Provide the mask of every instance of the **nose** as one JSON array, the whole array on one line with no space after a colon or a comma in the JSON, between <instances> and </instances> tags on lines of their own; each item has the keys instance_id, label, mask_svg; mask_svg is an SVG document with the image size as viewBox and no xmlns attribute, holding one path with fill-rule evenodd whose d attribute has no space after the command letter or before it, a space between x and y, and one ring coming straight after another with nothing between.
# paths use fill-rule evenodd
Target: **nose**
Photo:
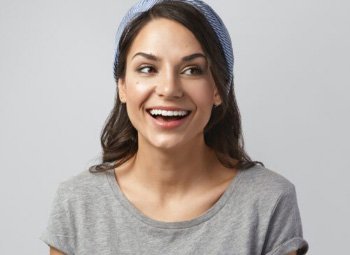
<instances>
[{"instance_id":1,"label":"nose","mask_svg":"<svg viewBox=\"0 0 350 255\"><path fill-rule=\"evenodd\" d=\"M166 98L180 98L183 96L183 92L180 80L176 72L168 68L168 70L166 70L160 73L159 78L156 82L157 82L156 86L155 91L157 95Z\"/></svg>"}]
</instances>

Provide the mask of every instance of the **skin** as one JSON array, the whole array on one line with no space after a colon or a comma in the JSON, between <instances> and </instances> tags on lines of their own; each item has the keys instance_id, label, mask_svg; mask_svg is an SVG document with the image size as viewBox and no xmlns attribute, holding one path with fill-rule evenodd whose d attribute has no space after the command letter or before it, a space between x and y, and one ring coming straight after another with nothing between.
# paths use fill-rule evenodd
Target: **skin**
<instances>
[{"instance_id":1,"label":"skin","mask_svg":"<svg viewBox=\"0 0 350 255\"><path fill-rule=\"evenodd\" d=\"M162 19L157 19L148 23L140 32L133 42L127 57L126 79L118 79L119 89L122 100L126 102L129 117L133 125L138 131L139 147L146 146L161 152L176 152L181 148L192 149L197 145L204 149L204 141L203 130L209 119L214 102L218 105L221 101L216 89L206 58L199 56L190 61L182 61L182 58L195 54L205 55L200 45L190 31L173 21ZM152 106L175 106L192 111L191 120L177 130L166 131L152 125L148 119L148 115L145 109ZM203 70L203 74L196 74L194 67ZM168 160L176 161L178 160L168 156ZM152 55L156 60L149 59ZM190 141L196 143L190 145ZM141 71L137 69L144 67ZM144 152L142 147L140 153Z\"/></svg>"},{"instance_id":2,"label":"skin","mask_svg":"<svg viewBox=\"0 0 350 255\"><path fill-rule=\"evenodd\" d=\"M237 169L230 169L223 167L216 157L214 151L205 144L203 130L209 119L213 105L222 103L210 70L210 64L200 44L189 30L180 24L163 18L159 18L151 21L139 32L132 44L127 56L126 76L118 81L120 100L126 103L128 115L133 125L138 130L138 151L134 157L115 170L117 180L121 189L125 195L138 209L151 218L162 221L183 221L197 217L209 209L220 197L237 173ZM171 129L165 129L156 125L145 109L156 106L170 106L192 111L184 124L179 127ZM63 255L59 251L51 247L50 255ZM293 252L288 255L297 254Z\"/></svg>"},{"instance_id":3,"label":"skin","mask_svg":"<svg viewBox=\"0 0 350 255\"><path fill-rule=\"evenodd\" d=\"M50 255L66 255L53 247L50 247Z\"/></svg>"}]
</instances>

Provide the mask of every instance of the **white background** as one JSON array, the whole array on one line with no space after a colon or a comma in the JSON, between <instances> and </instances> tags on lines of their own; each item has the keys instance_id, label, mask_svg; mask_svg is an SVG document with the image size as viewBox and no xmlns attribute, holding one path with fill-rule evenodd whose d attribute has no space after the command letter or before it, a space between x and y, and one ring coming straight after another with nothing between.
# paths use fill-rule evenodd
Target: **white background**
<instances>
[{"instance_id":1,"label":"white background","mask_svg":"<svg viewBox=\"0 0 350 255\"><path fill-rule=\"evenodd\" d=\"M235 58L235 84L238 103L241 111L246 148L252 159L264 162L266 167L283 175L295 184L303 223L304 235L310 245L310 254L347 254L350 239L349 222L350 209L349 156L350 104L349 100L350 70L349 2L337 0L305 0L283 1L239 0L233 1L208 1L224 20L232 36ZM114 37L118 23L122 16L134 1L105 1L79 0L68 1L38 0L0 0L0 160L1 166L0 191L0 240L1 254L48 254L48 247L38 239L46 225L52 200L59 182L79 173L98 160L100 153L99 134L113 104L115 89L113 74Z\"/></svg>"}]
</instances>

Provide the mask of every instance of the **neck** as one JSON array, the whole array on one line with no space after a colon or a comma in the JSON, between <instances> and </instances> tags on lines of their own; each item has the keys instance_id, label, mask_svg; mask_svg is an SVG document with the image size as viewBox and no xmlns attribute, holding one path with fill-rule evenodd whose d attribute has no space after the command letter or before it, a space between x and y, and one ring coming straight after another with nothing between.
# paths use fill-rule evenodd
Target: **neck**
<instances>
[{"instance_id":1,"label":"neck","mask_svg":"<svg viewBox=\"0 0 350 255\"><path fill-rule=\"evenodd\" d=\"M136 181L153 193L162 194L172 196L181 196L199 183L202 183L208 180L214 165L218 162L214 151L206 145L205 145L204 141L199 141L197 145L189 144L186 146L182 146L181 149L164 150L150 146L146 146L141 143L139 145L138 151L134 157L132 163L133 175Z\"/></svg>"}]
</instances>

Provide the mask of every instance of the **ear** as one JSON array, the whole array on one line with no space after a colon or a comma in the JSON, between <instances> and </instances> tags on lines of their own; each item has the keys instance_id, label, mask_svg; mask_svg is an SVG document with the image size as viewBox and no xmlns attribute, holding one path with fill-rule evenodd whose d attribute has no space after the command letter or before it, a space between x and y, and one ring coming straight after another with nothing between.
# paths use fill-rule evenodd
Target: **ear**
<instances>
[{"instance_id":1,"label":"ear","mask_svg":"<svg viewBox=\"0 0 350 255\"><path fill-rule=\"evenodd\" d=\"M121 78L119 78L118 81L118 92L119 98L122 103L126 103L127 96L126 98L126 96L127 92L126 94L125 80Z\"/></svg>"},{"instance_id":2,"label":"ear","mask_svg":"<svg viewBox=\"0 0 350 255\"><path fill-rule=\"evenodd\" d=\"M221 104L222 102L221 98L216 86L214 88L214 93L213 97L214 105L217 106Z\"/></svg>"}]
</instances>

